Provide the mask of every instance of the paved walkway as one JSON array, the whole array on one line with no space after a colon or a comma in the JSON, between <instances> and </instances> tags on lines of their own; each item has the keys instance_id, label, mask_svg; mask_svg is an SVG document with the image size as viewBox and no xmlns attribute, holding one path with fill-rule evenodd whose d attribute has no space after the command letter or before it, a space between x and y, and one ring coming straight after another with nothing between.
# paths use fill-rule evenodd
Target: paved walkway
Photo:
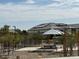
<instances>
[{"instance_id":1,"label":"paved walkway","mask_svg":"<svg viewBox=\"0 0 79 59\"><path fill-rule=\"evenodd\" d=\"M16 51L32 51L37 50L42 47L26 47L24 48L23 48L15 50Z\"/></svg>"},{"instance_id":2,"label":"paved walkway","mask_svg":"<svg viewBox=\"0 0 79 59\"><path fill-rule=\"evenodd\" d=\"M41 58L44 59L79 59L79 57L77 56L73 57L64 57L52 58Z\"/></svg>"}]
</instances>

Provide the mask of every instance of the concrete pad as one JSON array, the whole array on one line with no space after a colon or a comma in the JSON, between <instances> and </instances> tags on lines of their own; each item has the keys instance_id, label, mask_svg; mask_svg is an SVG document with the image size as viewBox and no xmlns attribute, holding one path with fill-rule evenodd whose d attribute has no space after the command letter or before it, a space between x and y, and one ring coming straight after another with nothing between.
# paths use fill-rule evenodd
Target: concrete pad
<instances>
[{"instance_id":1,"label":"concrete pad","mask_svg":"<svg viewBox=\"0 0 79 59\"><path fill-rule=\"evenodd\" d=\"M40 48L42 47L26 47L24 48L23 48L15 50L16 51L34 51L39 49Z\"/></svg>"},{"instance_id":2,"label":"concrete pad","mask_svg":"<svg viewBox=\"0 0 79 59\"><path fill-rule=\"evenodd\" d=\"M73 57L64 57L52 58L41 58L44 59L79 59L79 57L77 56Z\"/></svg>"}]
</instances>

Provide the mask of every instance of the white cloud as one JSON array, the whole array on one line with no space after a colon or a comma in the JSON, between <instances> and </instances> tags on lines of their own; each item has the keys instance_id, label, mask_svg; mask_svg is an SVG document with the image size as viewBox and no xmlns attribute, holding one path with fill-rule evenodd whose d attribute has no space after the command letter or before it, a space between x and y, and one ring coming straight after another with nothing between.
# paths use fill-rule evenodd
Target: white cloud
<instances>
[{"instance_id":1,"label":"white cloud","mask_svg":"<svg viewBox=\"0 0 79 59\"><path fill-rule=\"evenodd\" d=\"M30 4L34 4L36 2L32 0L27 0L26 3Z\"/></svg>"},{"instance_id":2,"label":"white cloud","mask_svg":"<svg viewBox=\"0 0 79 59\"><path fill-rule=\"evenodd\" d=\"M75 8L77 7L78 9L79 5L79 0L55 0L57 2L53 3L53 2L50 4L45 7L47 7L52 8L50 7L55 8L62 8L67 9L76 7ZM55 3L58 2L60 3ZM54 1L54 0L53 0L53 1Z\"/></svg>"},{"instance_id":3,"label":"white cloud","mask_svg":"<svg viewBox=\"0 0 79 59\"><path fill-rule=\"evenodd\" d=\"M53 3L46 6L31 5L26 5L20 4L18 5L10 3L6 4L2 5L4 4L0 4L0 18L5 20L12 21L17 21L20 20L18 21L22 20L21 21L36 20L42 20L57 19L72 18L79 18L79 8L72 9L72 10L68 8L66 9L64 9L60 8L65 6L66 8L66 6L69 7L74 3L77 2L79 2L78 0L74 1L75 0L55 0L61 2L57 4L58 3L53 4ZM32 1L33 2L32 0L28 0L28 1Z\"/></svg>"}]
</instances>

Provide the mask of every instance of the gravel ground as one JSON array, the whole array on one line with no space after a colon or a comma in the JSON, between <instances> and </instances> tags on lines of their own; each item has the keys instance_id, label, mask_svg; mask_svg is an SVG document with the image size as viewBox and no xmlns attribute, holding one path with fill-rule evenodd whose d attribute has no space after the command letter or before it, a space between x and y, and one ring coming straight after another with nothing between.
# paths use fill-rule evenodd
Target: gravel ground
<instances>
[{"instance_id":1,"label":"gravel ground","mask_svg":"<svg viewBox=\"0 0 79 59\"><path fill-rule=\"evenodd\" d=\"M21 51L17 51L15 52L13 53L15 54L9 54L11 55L7 58L10 59L47 59L45 58L50 59L56 58L60 57L58 58L63 57L63 54L59 53L47 52L33 52ZM75 54L74 56L76 56ZM1 56L0 58L1 59Z\"/></svg>"},{"instance_id":2,"label":"gravel ground","mask_svg":"<svg viewBox=\"0 0 79 59\"><path fill-rule=\"evenodd\" d=\"M23 49L14 50L16 51L12 53L14 54L10 53L10 57L9 55L8 59L39 59L46 58L44 59L48 58L52 58L63 57L63 53L59 53L60 51L59 49L57 53L53 52L39 52L41 51L37 52L26 52L29 51L36 50L41 47L29 47L31 48L28 47L26 48L21 48ZM74 52L73 56L77 56L77 51L74 51ZM1 56L0 58L1 59Z\"/></svg>"},{"instance_id":3,"label":"gravel ground","mask_svg":"<svg viewBox=\"0 0 79 59\"><path fill-rule=\"evenodd\" d=\"M11 53L8 59L17 59L15 58L19 59L17 58L22 59L37 59L48 58L52 58L63 57L63 54L62 53L58 53L48 52L33 52L21 51L17 51L13 53L15 54L11 55ZM76 52L76 50L74 54L78 54ZM74 55L72 56L76 56L78 55ZM19 56L19 57L18 58L18 56Z\"/></svg>"},{"instance_id":4,"label":"gravel ground","mask_svg":"<svg viewBox=\"0 0 79 59\"><path fill-rule=\"evenodd\" d=\"M41 56L39 54L35 53L29 53L25 51L21 51L23 52L16 52L12 55L10 55L8 59L41 59Z\"/></svg>"}]
</instances>

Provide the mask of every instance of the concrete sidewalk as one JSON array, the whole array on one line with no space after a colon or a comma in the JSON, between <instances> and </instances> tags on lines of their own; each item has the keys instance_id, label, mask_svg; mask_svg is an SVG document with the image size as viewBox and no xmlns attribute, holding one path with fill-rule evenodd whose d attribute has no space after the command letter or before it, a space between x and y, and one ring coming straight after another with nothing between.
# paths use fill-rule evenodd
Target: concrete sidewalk
<instances>
[{"instance_id":1,"label":"concrete sidewalk","mask_svg":"<svg viewBox=\"0 0 79 59\"><path fill-rule=\"evenodd\" d=\"M44 59L79 59L79 56L74 56L76 57L64 57L52 58L41 58Z\"/></svg>"},{"instance_id":2,"label":"concrete sidewalk","mask_svg":"<svg viewBox=\"0 0 79 59\"><path fill-rule=\"evenodd\" d=\"M34 51L39 49L40 48L42 47L26 47L24 48L23 48L15 50L16 51Z\"/></svg>"}]
</instances>

